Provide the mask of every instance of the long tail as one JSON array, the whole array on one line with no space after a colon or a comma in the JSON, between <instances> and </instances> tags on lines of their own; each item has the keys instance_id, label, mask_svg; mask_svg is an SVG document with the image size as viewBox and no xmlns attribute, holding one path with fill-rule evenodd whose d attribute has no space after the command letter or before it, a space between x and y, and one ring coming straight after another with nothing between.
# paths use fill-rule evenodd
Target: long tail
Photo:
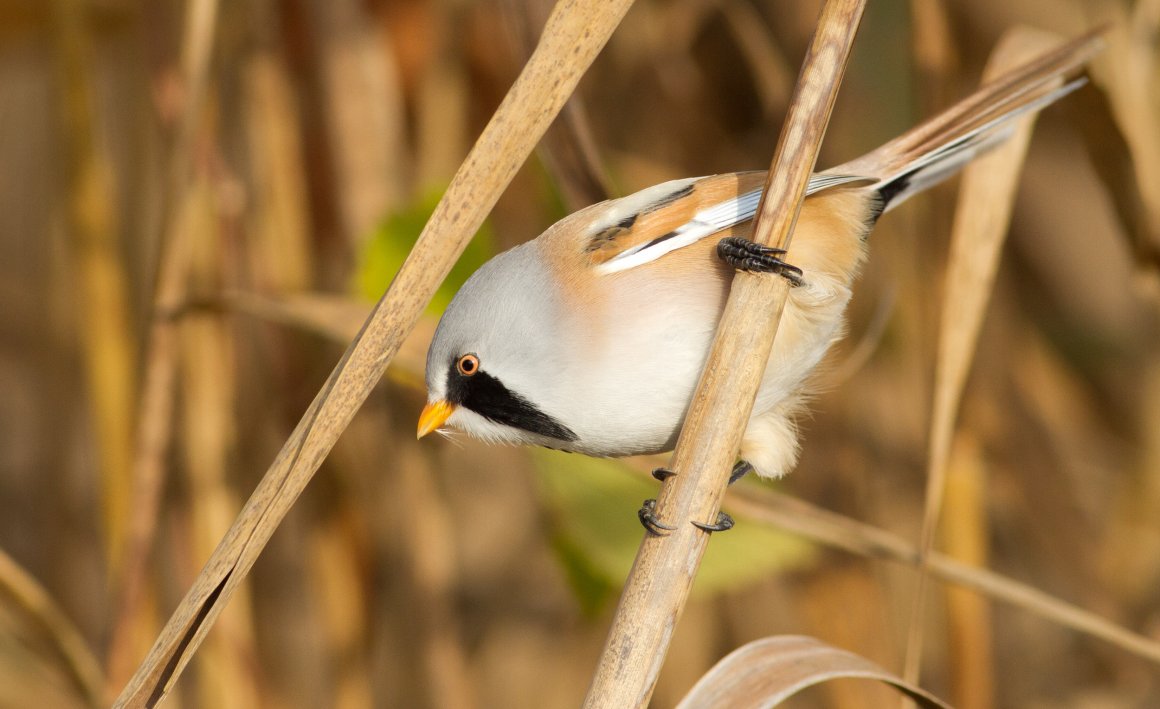
<instances>
[{"instance_id":1,"label":"long tail","mask_svg":"<svg viewBox=\"0 0 1160 709\"><path fill-rule=\"evenodd\" d=\"M1086 83L1083 77L1064 83L1064 78L1083 65L1102 48L1101 30L1096 30L1067 42L989 83L955 105L866 155L821 173L837 180L842 176L863 176L875 180L869 187L878 191L883 213L895 207L912 195L927 189L949 177L981 153L1005 141L1014 129L1013 118L1038 111Z\"/></svg>"}]
</instances>

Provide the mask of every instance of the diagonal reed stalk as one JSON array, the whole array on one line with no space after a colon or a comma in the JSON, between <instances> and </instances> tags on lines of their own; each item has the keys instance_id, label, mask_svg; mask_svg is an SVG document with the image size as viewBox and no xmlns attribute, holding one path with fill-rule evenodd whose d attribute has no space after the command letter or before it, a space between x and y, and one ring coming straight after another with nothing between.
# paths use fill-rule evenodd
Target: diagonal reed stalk
<instances>
[{"instance_id":1,"label":"diagonal reed stalk","mask_svg":"<svg viewBox=\"0 0 1160 709\"><path fill-rule=\"evenodd\" d=\"M116 707L153 707L167 694L275 530L377 382L437 288L478 227L574 89L631 4L631 0L560 0L548 21L535 52L465 160L396 277L300 421L252 495L117 700Z\"/></svg>"},{"instance_id":2,"label":"diagonal reed stalk","mask_svg":"<svg viewBox=\"0 0 1160 709\"><path fill-rule=\"evenodd\" d=\"M879 559L917 567L924 563L918 548L901 537L888 531L815 506L805 501L753 485L739 485L730 497L730 509L743 517L788 531L820 544L870 559ZM1160 643L1029 585L985 568L972 567L933 550L925 559L925 566L931 577L961 587L1027 612L1071 630L1098 638L1125 651L1160 665Z\"/></svg>"},{"instance_id":3,"label":"diagonal reed stalk","mask_svg":"<svg viewBox=\"0 0 1160 709\"><path fill-rule=\"evenodd\" d=\"M710 536L689 523L693 521L712 523L717 517L727 482L785 304L789 286L783 278L740 273L736 276L711 350L670 465L676 474L663 484L655 510L659 518L677 526L674 533L664 536L645 535L625 586L584 706L590 709L646 706L653 692L659 672ZM755 224L754 241L787 248L865 5L865 0L828 0L824 5L796 87L769 174Z\"/></svg>"}]
</instances>

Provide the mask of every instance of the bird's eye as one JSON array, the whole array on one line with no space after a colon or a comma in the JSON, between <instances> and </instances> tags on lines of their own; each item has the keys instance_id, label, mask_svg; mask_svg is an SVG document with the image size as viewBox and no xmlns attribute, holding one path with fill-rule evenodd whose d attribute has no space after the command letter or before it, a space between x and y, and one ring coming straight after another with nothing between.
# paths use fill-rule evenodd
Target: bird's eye
<instances>
[{"instance_id":1,"label":"bird's eye","mask_svg":"<svg viewBox=\"0 0 1160 709\"><path fill-rule=\"evenodd\" d=\"M458 359L456 365L458 371L461 375L470 377L476 374L479 368L479 360L477 356L473 354L465 354Z\"/></svg>"}]
</instances>

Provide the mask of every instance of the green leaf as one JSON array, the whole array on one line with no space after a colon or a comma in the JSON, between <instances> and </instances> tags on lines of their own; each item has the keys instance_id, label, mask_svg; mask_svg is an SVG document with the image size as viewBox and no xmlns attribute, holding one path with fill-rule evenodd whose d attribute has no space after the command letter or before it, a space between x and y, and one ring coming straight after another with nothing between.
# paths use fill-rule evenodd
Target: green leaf
<instances>
[{"instance_id":1,"label":"green leaf","mask_svg":"<svg viewBox=\"0 0 1160 709\"><path fill-rule=\"evenodd\" d=\"M405 207L386 216L366 241L360 254L354 277L354 288L359 295L372 301L378 299L397 273L442 196L444 189L429 191ZM471 274L486 262L494 253L494 240L489 224L485 222L460 257L428 306L427 313L436 316L442 313L454 295Z\"/></svg>"},{"instance_id":2,"label":"green leaf","mask_svg":"<svg viewBox=\"0 0 1160 709\"><path fill-rule=\"evenodd\" d=\"M555 533L554 546L584 609L596 609L621 588L634 559L644 532L636 514L644 499L656 496L659 485L631 472L620 462L539 449L532 452ZM814 547L800 538L741 518L734 530L713 536L693 589L693 595L706 596L742 588L784 570L798 568L812 562Z\"/></svg>"}]
</instances>

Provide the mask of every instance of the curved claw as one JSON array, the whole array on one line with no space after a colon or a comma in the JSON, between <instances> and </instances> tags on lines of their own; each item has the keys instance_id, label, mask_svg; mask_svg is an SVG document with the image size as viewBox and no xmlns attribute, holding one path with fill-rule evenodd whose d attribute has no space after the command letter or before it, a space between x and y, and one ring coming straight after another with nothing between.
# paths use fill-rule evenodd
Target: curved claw
<instances>
[{"instance_id":1,"label":"curved claw","mask_svg":"<svg viewBox=\"0 0 1160 709\"><path fill-rule=\"evenodd\" d=\"M668 479L675 476L676 472L663 467L659 467L651 471L652 477L657 480L663 482Z\"/></svg>"},{"instance_id":2,"label":"curved claw","mask_svg":"<svg viewBox=\"0 0 1160 709\"><path fill-rule=\"evenodd\" d=\"M690 521L694 526L706 532L720 532L727 531L735 526L735 522L731 516L724 512L719 512L716 522L713 524L708 524L695 521Z\"/></svg>"},{"instance_id":3,"label":"curved claw","mask_svg":"<svg viewBox=\"0 0 1160 709\"><path fill-rule=\"evenodd\" d=\"M740 460L734 466L729 477L728 485L732 485L745 476L750 472L754 471L754 467L748 461Z\"/></svg>"},{"instance_id":4,"label":"curved claw","mask_svg":"<svg viewBox=\"0 0 1160 709\"><path fill-rule=\"evenodd\" d=\"M638 512L638 518L647 531L657 536L664 536L672 532L677 527L662 523L657 517L655 512L657 503L656 499L648 499L643 502L642 506Z\"/></svg>"}]
</instances>

